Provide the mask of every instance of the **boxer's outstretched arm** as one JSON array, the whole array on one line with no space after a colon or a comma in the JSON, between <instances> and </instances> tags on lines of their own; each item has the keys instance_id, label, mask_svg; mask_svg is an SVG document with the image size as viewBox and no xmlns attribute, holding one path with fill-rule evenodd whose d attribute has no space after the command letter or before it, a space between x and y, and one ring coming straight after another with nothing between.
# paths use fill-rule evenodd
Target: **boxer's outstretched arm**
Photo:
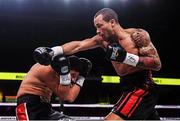
<instances>
[{"instance_id":1,"label":"boxer's outstretched arm","mask_svg":"<svg viewBox=\"0 0 180 121\"><path fill-rule=\"evenodd\" d=\"M34 50L33 55L34 60L39 63L43 65L49 65L54 57L58 55L59 55L63 54L68 55L76 53L80 51L82 51L95 48L103 46L102 45L102 38L99 36L97 35L91 38L86 39L79 41L72 41L65 44L61 46L56 46L51 48L47 47L39 47Z\"/></svg>"},{"instance_id":2,"label":"boxer's outstretched arm","mask_svg":"<svg viewBox=\"0 0 180 121\"><path fill-rule=\"evenodd\" d=\"M73 41L66 43L63 45L62 44L63 52L64 54L68 55L76 53L80 51L88 50L89 49L93 49L101 46L100 41L101 43L101 37L100 37L97 35L91 38L85 39L81 41Z\"/></svg>"},{"instance_id":3,"label":"boxer's outstretched arm","mask_svg":"<svg viewBox=\"0 0 180 121\"><path fill-rule=\"evenodd\" d=\"M161 69L161 63L158 53L156 49L152 43L149 35L145 30L139 29L138 31L134 33L135 34L131 36L133 37L134 35L134 38L133 39L136 45L139 49L139 55L140 53L139 60L139 61L136 66L139 67L147 69L151 69L157 71Z\"/></svg>"}]
</instances>

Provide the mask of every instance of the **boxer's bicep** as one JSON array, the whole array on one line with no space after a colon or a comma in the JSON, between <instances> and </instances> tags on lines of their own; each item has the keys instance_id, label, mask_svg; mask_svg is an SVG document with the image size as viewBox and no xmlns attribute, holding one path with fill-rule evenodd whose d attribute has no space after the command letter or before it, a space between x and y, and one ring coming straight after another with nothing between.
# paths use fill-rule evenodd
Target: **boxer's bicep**
<instances>
[{"instance_id":1,"label":"boxer's bicep","mask_svg":"<svg viewBox=\"0 0 180 121\"><path fill-rule=\"evenodd\" d=\"M134 43L137 48L138 48L139 52L139 61L137 65L137 67L143 68L146 69L159 70L160 70L161 66L160 58L159 57L158 53L156 49L152 43L148 32L142 29L137 29L131 36Z\"/></svg>"},{"instance_id":2,"label":"boxer's bicep","mask_svg":"<svg viewBox=\"0 0 180 121\"><path fill-rule=\"evenodd\" d=\"M92 49L99 47L100 47L99 41L97 37L95 36L96 37L89 38L82 41L77 49L79 49L81 51Z\"/></svg>"}]
</instances>

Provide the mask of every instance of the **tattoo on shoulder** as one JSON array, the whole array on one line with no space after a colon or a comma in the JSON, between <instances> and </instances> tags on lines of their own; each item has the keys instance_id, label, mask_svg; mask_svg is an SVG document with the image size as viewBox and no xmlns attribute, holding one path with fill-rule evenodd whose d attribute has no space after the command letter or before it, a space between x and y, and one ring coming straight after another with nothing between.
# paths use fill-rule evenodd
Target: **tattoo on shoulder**
<instances>
[{"instance_id":1,"label":"tattoo on shoulder","mask_svg":"<svg viewBox=\"0 0 180 121\"><path fill-rule=\"evenodd\" d=\"M132 40L134 42L136 47L138 48L140 57L141 57L138 64L139 67L146 68L150 69L159 70L161 66L161 62L157 51L152 42L151 41L149 34L145 30L141 29L138 29L131 34Z\"/></svg>"},{"instance_id":2,"label":"tattoo on shoulder","mask_svg":"<svg viewBox=\"0 0 180 121\"><path fill-rule=\"evenodd\" d=\"M144 47L148 46L150 42L150 38L149 35L145 30L141 29L138 29L131 34L132 40L138 48Z\"/></svg>"}]
</instances>

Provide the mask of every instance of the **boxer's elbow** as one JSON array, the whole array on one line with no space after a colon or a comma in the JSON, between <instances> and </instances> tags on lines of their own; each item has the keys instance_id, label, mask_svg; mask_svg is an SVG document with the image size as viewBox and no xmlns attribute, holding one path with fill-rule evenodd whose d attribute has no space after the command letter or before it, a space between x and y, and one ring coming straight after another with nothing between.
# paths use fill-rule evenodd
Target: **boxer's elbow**
<instances>
[{"instance_id":1,"label":"boxer's elbow","mask_svg":"<svg viewBox=\"0 0 180 121\"><path fill-rule=\"evenodd\" d=\"M74 102L77 97L79 93L79 88L76 89L72 88L67 88L64 90L62 90L57 93L56 93L59 98L63 101L72 102ZM78 85L77 87L79 87Z\"/></svg>"},{"instance_id":2,"label":"boxer's elbow","mask_svg":"<svg viewBox=\"0 0 180 121\"><path fill-rule=\"evenodd\" d=\"M126 71L117 71L117 74L120 76L124 76L129 73Z\"/></svg>"},{"instance_id":3,"label":"boxer's elbow","mask_svg":"<svg viewBox=\"0 0 180 121\"><path fill-rule=\"evenodd\" d=\"M67 101L71 103L75 101L75 98L72 98L68 100Z\"/></svg>"},{"instance_id":4,"label":"boxer's elbow","mask_svg":"<svg viewBox=\"0 0 180 121\"><path fill-rule=\"evenodd\" d=\"M125 70L125 68L121 70L119 69L120 70L116 71L117 73L120 77L123 76L127 75L128 74L133 72L132 67L127 67ZM129 65L128 64L128 66L129 66Z\"/></svg>"},{"instance_id":5,"label":"boxer's elbow","mask_svg":"<svg viewBox=\"0 0 180 121\"><path fill-rule=\"evenodd\" d=\"M161 62L159 58L155 58L153 63L152 64L152 70L157 71L159 71L160 70L162 66L161 67Z\"/></svg>"},{"instance_id":6,"label":"boxer's elbow","mask_svg":"<svg viewBox=\"0 0 180 121\"><path fill-rule=\"evenodd\" d=\"M158 71L160 70L162 66L160 62L159 62L157 64L156 62L156 66L153 68L153 70Z\"/></svg>"},{"instance_id":7,"label":"boxer's elbow","mask_svg":"<svg viewBox=\"0 0 180 121\"><path fill-rule=\"evenodd\" d=\"M68 92L68 95L66 97L66 101L70 102L71 103L75 101L79 94L80 89L79 91L79 89L77 90L71 90L69 94ZM79 88L79 86L77 87Z\"/></svg>"},{"instance_id":8,"label":"boxer's elbow","mask_svg":"<svg viewBox=\"0 0 180 121\"><path fill-rule=\"evenodd\" d=\"M161 68L161 63L157 62L153 62L153 63L147 65L141 68L148 69L155 71L159 71Z\"/></svg>"},{"instance_id":9,"label":"boxer's elbow","mask_svg":"<svg viewBox=\"0 0 180 121\"><path fill-rule=\"evenodd\" d=\"M67 96L59 96L59 97L62 101L66 101L71 103L75 101L76 98L70 95L65 95Z\"/></svg>"},{"instance_id":10,"label":"boxer's elbow","mask_svg":"<svg viewBox=\"0 0 180 121\"><path fill-rule=\"evenodd\" d=\"M70 91L68 94L64 95L63 100L63 101L67 101L71 103L74 102L77 96L77 95L73 93Z\"/></svg>"},{"instance_id":11,"label":"boxer's elbow","mask_svg":"<svg viewBox=\"0 0 180 121\"><path fill-rule=\"evenodd\" d=\"M76 97L76 96L72 94L68 94L70 95L67 95L65 101L67 101L71 103L75 101Z\"/></svg>"}]
</instances>

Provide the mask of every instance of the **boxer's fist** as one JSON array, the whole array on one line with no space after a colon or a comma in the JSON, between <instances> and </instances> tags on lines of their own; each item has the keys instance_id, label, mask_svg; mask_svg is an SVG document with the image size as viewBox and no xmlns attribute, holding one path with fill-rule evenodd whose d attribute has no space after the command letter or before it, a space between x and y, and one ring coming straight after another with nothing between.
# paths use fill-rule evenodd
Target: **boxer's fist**
<instances>
[{"instance_id":1,"label":"boxer's fist","mask_svg":"<svg viewBox=\"0 0 180 121\"><path fill-rule=\"evenodd\" d=\"M69 85L71 82L70 69L70 65L69 61L66 56L62 55L58 55L54 57L51 63L51 67L60 75L60 84L65 85Z\"/></svg>"},{"instance_id":2,"label":"boxer's fist","mask_svg":"<svg viewBox=\"0 0 180 121\"><path fill-rule=\"evenodd\" d=\"M139 61L139 56L134 54L128 53L127 53L123 47L116 43L112 43L114 44L110 44L107 48L106 55L106 57L112 61L116 61L118 62L127 64L135 67L138 63Z\"/></svg>"},{"instance_id":3,"label":"boxer's fist","mask_svg":"<svg viewBox=\"0 0 180 121\"><path fill-rule=\"evenodd\" d=\"M92 64L91 61L85 58L79 58L82 64L82 69L80 73L80 75L81 75L85 77L88 75L92 68Z\"/></svg>"},{"instance_id":4,"label":"boxer's fist","mask_svg":"<svg viewBox=\"0 0 180 121\"><path fill-rule=\"evenodd\" d=\"M106 55L107 59L111 60L112 61L123 62L125 60L127 52L126 53L125 49L118 44L117 43L113 43L109 45L108 46L106 51Z\"/></svg>"},{"instance_id":5,"label":"boxer's fist","mask_svg":"<svg viewBox=\"0 0 180 121\"><path fill-rule=\"evenodd\" d=\"M150 41L150 37L147 31L140 29L138 29L138 30L133 33L132 33L131 37L133 42L134 42L137 47L144 47L149 45Z\"/></svg>"},{"instance_id":6,"label":"boxer's fist","mask_svg":"<svg viewBox=\"0 0 180 121\"><path fill-rule=\"evenodd\" d=\"M69 61L65 55L57 55L59 56L55 56L52 61L51 64L52 68L58 73L61 75L64 75L69 73L70 71L70 65Z\"/></svg>"},{"instance_id":7,"label":"boxer's fist","mask_svg":"<svg viewBox=\"0 0 180 121\"><path fill-rule=\"evenodd\" d=\"M47 65L51 64L52 58L54 54L53 50L51 48L47 47L39 47L35 49L33 53L33 57L36 62L42 64L43 65Z\"/></svg>"}]
</instances>

